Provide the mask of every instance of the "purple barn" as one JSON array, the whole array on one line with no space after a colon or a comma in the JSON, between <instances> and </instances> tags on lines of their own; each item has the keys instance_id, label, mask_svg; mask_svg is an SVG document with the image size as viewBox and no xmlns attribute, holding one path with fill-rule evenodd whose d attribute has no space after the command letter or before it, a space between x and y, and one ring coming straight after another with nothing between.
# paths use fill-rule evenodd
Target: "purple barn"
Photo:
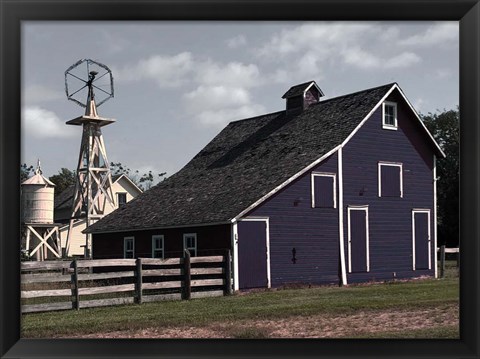
<instances>
[{"instance_id":1,"label":"purple barn","mask_svg":"<svg viewBox=\"0 0 480 359\"><path fill-rule=\"evenodd\" d=\"M322 101L323 94L316 82L312 81L291 87L283 96L286 100L286 110L233 122L226 127L180 171L91 226L86 231L93 234L93 258L154 257L179 257L186 248L194 255L212 255L231 250L233 258L234 289L278 286L291 283L319 284L336 283L341 284L436 275L436 159L445 155L424 125L398 85L394 83Z\"/></svg>"}]
</instances>

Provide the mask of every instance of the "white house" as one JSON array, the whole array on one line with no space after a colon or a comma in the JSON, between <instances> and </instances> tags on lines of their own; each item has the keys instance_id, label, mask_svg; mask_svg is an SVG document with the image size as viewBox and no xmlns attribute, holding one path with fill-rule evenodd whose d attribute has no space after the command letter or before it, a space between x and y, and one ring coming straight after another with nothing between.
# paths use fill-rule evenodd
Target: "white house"
<instances>
[{"instance_id":1,"label":"white house","mask_svg":"<svg viewBox=\"0 0 480 359\"><path fill-rule=\"evenodd\" d=\"M124 204L130 201L143 191L123 173L122 175L112 176L112 188L115 202L114 206L110 205L107 200L104 215L107 215ZM69 223L72 212L72 207L74 192L74 186L72 185L55 197L54 210L54 214L55 222L64 224L60 229L60 237L62 249L64 250L68 233ZM86 239L86 234L81 233L86 227L86 219L79 219L74 224L74 229L72 234L68 256L83 256Z\"/></svg>"}]
</instances>

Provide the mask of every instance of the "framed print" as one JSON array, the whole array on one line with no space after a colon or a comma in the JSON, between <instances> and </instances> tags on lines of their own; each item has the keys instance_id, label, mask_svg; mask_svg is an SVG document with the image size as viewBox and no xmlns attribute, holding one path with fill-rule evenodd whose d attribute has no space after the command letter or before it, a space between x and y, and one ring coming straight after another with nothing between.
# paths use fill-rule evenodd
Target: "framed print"
<instances>
[{"instance_id":1,"label":"framed print","mask_svg":"<svg viewBox=\"0 0 480 359\"><path fill-rule=\"evenodd\" d=\"M0 356L5 358L42 357L335 357L449 357L475 358L479 356L478 240L479 124L480 5L477 0L455 1L262 1L105 1L1 1L0 189ZM385 339L366 334L365 323L356 323L360 336L289 336L271 328L280 314L258 310L259 326L253 329L239 319L237 331L222 325L200 338L195 325L177 337L129 335L123 324L117 335L97 337L79 329L79 335L52 335L54 339L31 334L22 338L21 254L26 252L20 240L23 220L19 164L33 165L39 155L45 179L69 167L90 175L76 180L72 219L93 208L92 202L81 202L94 190L119 211L83 226L76 235L86 235L85 246L68 237L74 223L58 229L69 240L55 249L40 237L30 222L28 240L37 236L46 248L26 247L38 261L47 256L85 257L131 265L136 281L125 285L137 294L124 302L141 304L149 300L141 288L155 288L156 283L142 282L142 265L174 262L181 266L180 291L168 294L182 300L206 295L194 288L202 279L220 295L243 290L272 293L279 289L317 289L322 285L361 287L368 282L386 282L394 290L396 282L424 276L437 278L437 163L446 154L427 129L437 109L460 113L460 195L459 199L460 283L459 339L443 333ZM68 318L81 320L82 310L80 297L89 291L79 291L77 260L62 269L72 274L72 309ZM292 333L303 317L317 331L322 318L306 307L283 318L284 331ZM194 277L213 268L199 270L203 255L220 259L219 248L229 250L219 278ZM401 302L390 318L406 324L421 313L404 309ZM148 193L161 193L162 183L178 190L161 198L176 208L168 208ZM316 114L332 125L332 130L313 132ZM374 147L388 137L398 151ZM163 314L147 304L150 323ZM90 169L91 143L97 144L94 170ZM102 175L112 167L123 169L114 178ZM341 318L334 318L331 333L340 333ZM98 125L95 133L81 141L91 123ZM444 50L459 38L458 53ZM392 259L402 262L397 271L388 266ZM312 245L311 240L326 240L320 249ZM310 128L304 135L292 135L300 128ZM65 78L66 96L57 87ZM394 223L391 228L382 228L378 223ZM408 79L403 89L400 72ZM53 110L47 104L62 103ZM326 242L330 232L336 241ZM75 72L84 65L88 72ZM364 183L354 180L365 175ZM221 186L212 182L221 177ZM135 329L149 331L138 324Z\"/></svg>"}]
</instances>

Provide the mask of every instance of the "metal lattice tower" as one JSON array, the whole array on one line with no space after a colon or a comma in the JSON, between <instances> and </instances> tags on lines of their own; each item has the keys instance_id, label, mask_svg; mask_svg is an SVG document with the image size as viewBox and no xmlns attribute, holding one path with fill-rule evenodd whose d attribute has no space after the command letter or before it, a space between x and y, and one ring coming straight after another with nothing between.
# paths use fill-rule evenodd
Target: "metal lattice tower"
<instances>
[{"instance_id":1,"label":"metal lattice tower","mask_svg":"<svg viewBox=\"0 0 480 359\"><path fill-rule=\"evenodd\" d=\"M82 138L76 173L76 178L71 215L65 247L65 256L69 256L74 228L78 223L84 221L87 227L104 216L106 203L114 206L115 201L112 189L112 183L111 172L101 128L114 122L116 120L99 117L97 111L98 106L113 96L113 79L110 69L104 65L89 59L84 59L71 66L65 73L66 94L68 99L73 101L85 108L85 114L81 116L66 122L67 125L83 126ZM85 238L85 257L92 258L91 234L83 234ZM85 105L76 98L82 91L86 94L87 98ZM95 91L106 97L96 104ZM103 88L97 81L103 78L107 83L107 89Z\"/></svg>"}]
</instances>

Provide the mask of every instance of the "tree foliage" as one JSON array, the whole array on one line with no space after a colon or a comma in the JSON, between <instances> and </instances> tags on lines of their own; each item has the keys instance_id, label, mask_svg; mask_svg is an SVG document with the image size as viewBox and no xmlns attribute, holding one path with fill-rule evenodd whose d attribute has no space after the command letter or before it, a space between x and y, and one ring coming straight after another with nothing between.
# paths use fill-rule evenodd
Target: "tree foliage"
<instances>
[{"instance_id":1,"label":"tree foliage","mask_svg":"<svg viewBox=\"0 0 480 359\"><path fill-rule=\"evenodd\" d=\"M157 180L160 181L165 179L166 172L159 173L155 175L150 171L141 175L138 169L133 171L131 169L119 162L117 163L111 162L110 167L113 175L118 175L125 174L133 182L140 188L144 191L148 190L155 184Z\"/></svg>"},{"instance_id":2,"label":"tree foliage","mask_svg":"<svg viewBox=\"0 0 480 359\"><path fill-rule=\"evenodd\" d=\"M26 166L28 165L24 163L20 165L20 181L21 183L28 179L34 172L35 170L33 166L32 165L28 166Z\"/></svg>"},{"instance_id":3,"label":"tree foliage","mask_svg":"<svg viewBox=\"0 0 480 359\"><path fill-rule=\"evenodd\" d=\"M440 113L421 115L422 119L429 130L446 155L446 158L438 158L436 163L437 175L437 195L438 217L438 245L446 244L449 247L457 247L459 244L459 136L459 125L460 115L458 106L456 110L445 110Z\"/></svg>"},{"instance_id":4,"label":"tree foliage","mask_svg":"<svg viewBox=\"0 0 480 359\"><path fill-rule=\"evenodd\" d=\"M53 182L56 186L55 189L55 193L57 194L61 193L66 189L71 186L75 184L76 176L75 171L70 171L69 169L65 168L61 168L61 169L58 174L49 177L49 180Z\"/></svg>"}]
</instances>

